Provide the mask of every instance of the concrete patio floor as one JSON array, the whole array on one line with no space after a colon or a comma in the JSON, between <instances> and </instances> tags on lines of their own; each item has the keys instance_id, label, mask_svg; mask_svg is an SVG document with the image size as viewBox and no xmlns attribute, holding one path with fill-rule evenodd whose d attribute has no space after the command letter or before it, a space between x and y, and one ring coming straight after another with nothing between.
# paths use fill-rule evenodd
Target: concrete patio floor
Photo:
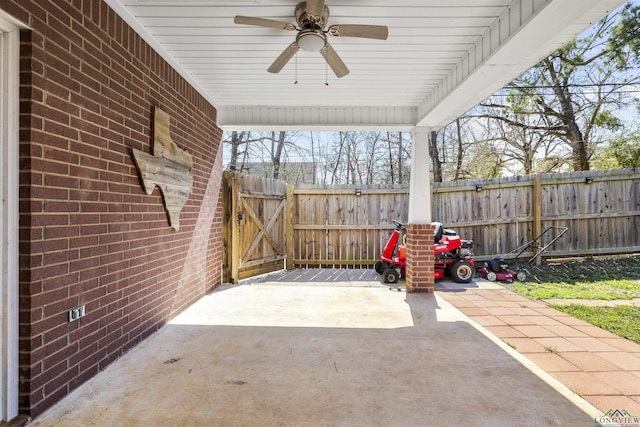
<instances>
[{"instance_id":1,"label":"concrete patio floor","mask_svg":"<svg viewBox=\"0 0 640 427\"><path fill-rule=\"evenodd\" d=\"M401 286L383 285L375 273L344 270L331 280L322 279L317 271L298 271L296 280L281 274L248 284L225 285L205 297L34 421L31 426L434 426L594 426L594 417L603 414L447 302L451 296L465 294L454 289L437 294L406 294Z\"/></svg>"}]
</instances>

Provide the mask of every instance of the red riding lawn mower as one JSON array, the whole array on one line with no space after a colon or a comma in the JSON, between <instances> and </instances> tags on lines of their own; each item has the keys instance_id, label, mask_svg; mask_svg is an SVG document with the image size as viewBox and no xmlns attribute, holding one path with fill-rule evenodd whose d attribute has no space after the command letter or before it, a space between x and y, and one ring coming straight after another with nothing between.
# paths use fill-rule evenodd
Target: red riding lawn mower
<instances>
[{"instance_id":1,"label":"red riding lawn mower","mask_svg":"<svg viewBox=\"0 0 640 427\"><path fill-rule=\"evenodd\" d=\"M435 272L434 276L436 280L448 275L458 282L467 283L473 279L475 272L475 263L471 257L472 241L462 240L455 231L444 228L442 224L435 222L434 242ZM396 283L400 277L404 277L406 269L406 255L404 225L398 221L392 220L396 227L384 248L383 252L380 256L380 260L376 262L375 267L376 272L382 275L385 283Z\"/></svg>"}]
</instances>

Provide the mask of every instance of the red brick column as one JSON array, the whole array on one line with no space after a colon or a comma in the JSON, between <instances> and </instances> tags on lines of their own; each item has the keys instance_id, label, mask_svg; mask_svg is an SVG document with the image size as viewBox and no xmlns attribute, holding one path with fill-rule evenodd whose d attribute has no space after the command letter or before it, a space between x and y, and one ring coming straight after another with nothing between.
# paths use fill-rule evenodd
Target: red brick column
<instances>
[{"instance_id":1,"label":"red brick column","mask_svg":"<svg viewBox=\"0 0 640 427\"><path fill-rule=\"evenodd\" d=\"M434 292L434 225L428 224L406 224L406 284L407 292Z\"/></svg>"}]
</instances>

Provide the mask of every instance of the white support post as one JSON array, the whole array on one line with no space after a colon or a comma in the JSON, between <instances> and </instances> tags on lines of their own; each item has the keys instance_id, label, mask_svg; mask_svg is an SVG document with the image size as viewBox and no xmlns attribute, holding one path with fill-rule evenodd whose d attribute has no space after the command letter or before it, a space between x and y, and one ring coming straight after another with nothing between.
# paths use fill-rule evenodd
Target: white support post
<instances>
[{"instance_id":1,"label":"white support post","mask_svg":"<svg viewBox=\"0 0 640 427\"><path fill-rule=\"evenodd\" d=\"M431 194L429 146L428 136L430 129L425 127L415 127L412 132L412 143L411 176L409 201L408 224L431 224Z\"/></svg>"}]
</instances>

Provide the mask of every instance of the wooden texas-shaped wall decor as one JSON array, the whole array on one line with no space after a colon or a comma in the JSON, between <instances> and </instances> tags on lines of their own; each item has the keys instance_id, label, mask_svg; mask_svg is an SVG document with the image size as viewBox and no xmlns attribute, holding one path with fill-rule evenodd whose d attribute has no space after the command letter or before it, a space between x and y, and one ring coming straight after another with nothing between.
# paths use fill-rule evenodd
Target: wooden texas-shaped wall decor
<instances>
[{"instance_id":1,"label":"wooden texas-shaped wall decor","mask_svg":"<svg viewBox=\"0 0 640 427\"><path fill-rule=\"evenodd\" d=\"M175 230L179 230L180 225L179 221L180 213L188 198L191 191L193 182L192 171L192 155L181 149L170 138L170 116L156 106L154 113L153 141L150 155L136 149L132 149L133 158L144 189L148 195L152 194L156 185L160 188L171 227Z\"/></svg>"}]
</instances>

